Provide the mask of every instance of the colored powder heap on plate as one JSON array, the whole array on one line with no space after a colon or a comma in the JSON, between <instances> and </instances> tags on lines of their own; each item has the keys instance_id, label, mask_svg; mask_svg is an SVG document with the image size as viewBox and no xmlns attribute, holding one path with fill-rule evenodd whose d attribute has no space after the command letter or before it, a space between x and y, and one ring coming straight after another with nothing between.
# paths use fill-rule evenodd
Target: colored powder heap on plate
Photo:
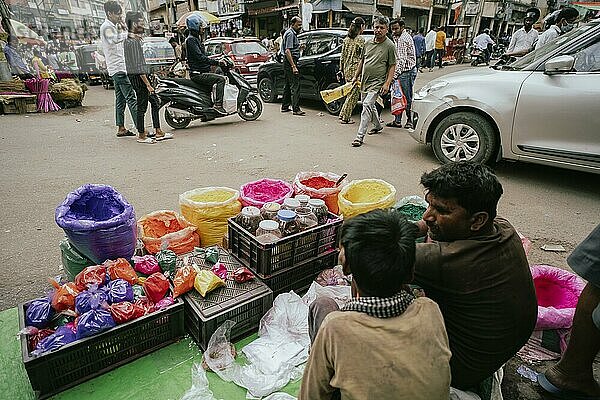
<instances>
[{"instance_id":1,"label":"colored powder heap on plate","mask_svg":"<svg viewBox=\"0 0 600 400\"><path fill-rule=\"evenodd\" d=\"M193 195L189 197L189 200L196 202L204 203L217 202L224 202L230 199L233 195L231 191L228 191L215 189L215 190L208 191L203 193Z\"/></svg>"},{"instance_id":2,"label":"colored powder heap on plate","mask_svg":"<svg viewBox=\"0 0 600 400\"><path fill-rule=\"evenodd\" d=\"M290 188L283 182L276 182L260 181L247 186L246 187L245 192L245 196L260 202L266 202L280 199L290 192Z\"/></svg>"},{"instance_id":3,"label":"colored powder heap on plate","mask_svg":"<svg viewBox=\"0 0 600 400\"><path fill-rule=\"evenodd\" d=\"M334 187L336 182L327 179L323 177L314 177L304 180L302 180L301 183L306 186L315 189L332 188Z\"/></svg>"}]
</instances>

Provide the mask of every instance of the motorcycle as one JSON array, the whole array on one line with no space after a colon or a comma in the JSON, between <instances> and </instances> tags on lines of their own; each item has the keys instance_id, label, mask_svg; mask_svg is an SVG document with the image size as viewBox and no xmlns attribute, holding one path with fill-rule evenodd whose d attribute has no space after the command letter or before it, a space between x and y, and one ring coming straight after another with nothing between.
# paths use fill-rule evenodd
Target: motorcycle
<instances>
[{"instance_id":1,"label":"motorcycle","mask_svg":"<svg viewBox=\"0 0 600 400\"><path fill-rule=\"evenodd\" d=\"M225 92L224 107L228 114L222 114L215 110L212 94L212 87L200 85L191 80L180 78L159 78L155 91L165 108L165 119L168 125L175 129L182 129L186 127L194 120L198 119L204 122L236 114L246 121L254 121L262 115L263 105L255 89L253 89L243 76L234 70L234 64L229 57L223 55L220 59L222 71L229 81L226 85ZM237 92L237 97L232 99L231 94Z\"/></svg>"},{"instance_id":2,"label":"motorcycle","mask_svg":"<svg viewBox=\"0 0 600 400\"><path fill-rule=\"evenodd\" d=\"M484 63L486 63L486 59L484 51L473 46L471 50L470 56L472 61L471 60L471 65L475 67L479 64Z\"/></svg>"},{"instance_id":3,"label":"motorcycle","mask_svg":"<svg viewBox=\"0 0 600 400\"><path fill-rule=\"evenodd\" d=\"M499 59L503 56L506 51L506 47L501 43L497 43L497 44L493 46L491 54L491 58L494 59Z\"/></svg>"}]
</instances>

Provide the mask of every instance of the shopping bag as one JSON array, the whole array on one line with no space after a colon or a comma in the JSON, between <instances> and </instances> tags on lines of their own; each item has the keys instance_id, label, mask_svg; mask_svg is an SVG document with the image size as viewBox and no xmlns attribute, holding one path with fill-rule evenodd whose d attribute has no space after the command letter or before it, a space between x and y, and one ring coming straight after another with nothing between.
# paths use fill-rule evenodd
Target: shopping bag
<instances>
[{"instance_id":1,"label":"shopping bag","mask_svg":"<svg viewBox=\"0 0 600 400\"><path fill-rule=\"evenodd\" d=\"M391 111L392 115L397 115L401 114L405 110L407 105L407 101L402 90L399 80L395 80L392 84L390 92L391 92Z\"/></svg>"}]
</instances>

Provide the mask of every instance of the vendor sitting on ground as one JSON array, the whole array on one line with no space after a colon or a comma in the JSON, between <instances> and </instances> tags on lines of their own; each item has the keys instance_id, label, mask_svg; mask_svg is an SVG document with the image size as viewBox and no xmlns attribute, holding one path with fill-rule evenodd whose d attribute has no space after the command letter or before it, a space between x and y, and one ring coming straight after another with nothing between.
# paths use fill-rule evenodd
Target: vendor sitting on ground
<instances>
[{"instance_id":1,"label":"vendor sitting on ground","mask_svg":"<svg viewBox=\"0 0 600 400\"><path fill-rule=\"evenodd\" d=\"M353 273L352 289L353 299L340 310L334 300L324 297L317 298L310 306L309 319L309 332L312 343L309 360L306 366L298 399L302 400L337 399L399 399L422 400L448 399L450 379L448 340L439 307L429 298L414 298L406 284L412 280L415 257L415 228L397 213L376 210L345 221L342 228L340 261L346 273Z\"/></svg>"},{"instance_id":2,"label":"vendor sitting on ground","mask_svg":"<svg viewBox=\"0 0 600 400\"><path fill-rule=\"evenodd\" d=\"M418 225L423 235L427 232L431 241L416 245L415 283L424 288L426 295L438 303L444 318L452 353L451 362L452 386L460 389L481 392L480 385L489 378L525 344L534 329L537 315L537 302L532 278L524 250L518 234L508 221L496 216L497 204L503 192L501 184L489 168L479 164L465 161L447 164L421 177L429 206Z\"/></svg>"}]
</instances>

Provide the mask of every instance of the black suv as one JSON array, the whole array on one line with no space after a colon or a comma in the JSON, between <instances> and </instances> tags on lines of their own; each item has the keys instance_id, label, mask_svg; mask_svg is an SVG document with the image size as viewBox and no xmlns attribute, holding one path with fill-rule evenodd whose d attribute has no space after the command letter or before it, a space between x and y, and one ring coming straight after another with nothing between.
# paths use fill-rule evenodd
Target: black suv
<instances>
[{"instance_id":1,"label":"black suv","mask_svg":"<svg viewBox=\"0 0 600 400\"><path fill-rule=\"evenodd\" d=\"M336 77L339 67L342 42L347 33L346 29L333 29L315 30L303 33L298 36L299 40L305 47L298 62L298 67L300 75L300 97L318 100L322 100L319 91L326 89L331 89L340 85ZM283 92L285 82L283 64L276 61L269 61L260 66L258 73L258 89L261 99L265 102L274 102ZM344 98L325 105L328 112L335 115L340 113Z\"/></svg>"}]
</instances>

